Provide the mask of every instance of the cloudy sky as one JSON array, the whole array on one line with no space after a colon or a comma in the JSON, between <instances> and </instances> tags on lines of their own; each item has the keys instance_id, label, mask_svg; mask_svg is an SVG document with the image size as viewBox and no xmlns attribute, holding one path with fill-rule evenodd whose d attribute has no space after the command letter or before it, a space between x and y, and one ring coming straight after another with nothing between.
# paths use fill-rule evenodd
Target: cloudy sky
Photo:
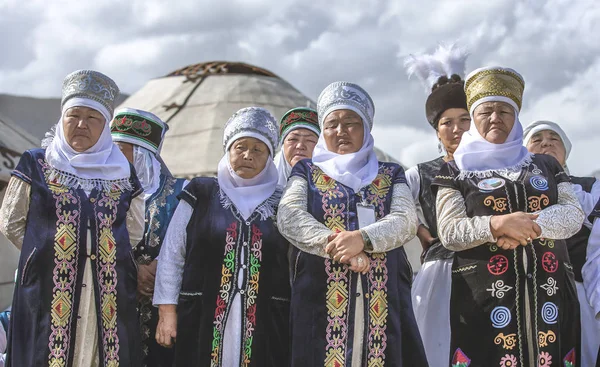
<instances>
[{"instance_id":1,"label":"cloudy sky","mask_svg":"<svg viewBox=\"0 0 600 367\"><path fill-rule=\"evenodd\" d=\"M62 79L72 70L92 67L113 77L125 93L133 93L149 79L164 75L185 65L212 60L245 61L271 70L314 99L325 86L336 79L357 82L370 92L376 104L375 143L408 166L437 156L437 141L424 116L425 91L417 80L408 80L402 65L403 58L409 54L430 51L440 42L458 41L471 50L466 72L478 67L495 64L515 68L526 80L524 104L520 119L525 124L536 119L548 119L561 123L575 145L568 163L573 174L586 175L600 168L597 148L600 140L600 84L600 4L595 0L439 0L330 0L326 1L272 0L205 1L195 0L156 1L152 0L41 1L0 0L0 93L34 96L59 96Z\"/></svg>"}]
</instances>

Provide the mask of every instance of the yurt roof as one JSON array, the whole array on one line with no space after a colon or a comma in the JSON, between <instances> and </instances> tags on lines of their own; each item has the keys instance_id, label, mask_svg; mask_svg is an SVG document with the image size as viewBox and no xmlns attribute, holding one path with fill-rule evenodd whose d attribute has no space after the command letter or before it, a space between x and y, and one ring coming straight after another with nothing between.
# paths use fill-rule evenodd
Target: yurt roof
<instances>
[{"instance_id":1,"label":"yurt roof","mask_svg":"<svg viewBox=\"0 0 600 367\"><path fill-rule=\"evenodd\" d=\"M315 102L284 80L268 70L245 63L220 61L190 65L174 71L161 78L153 79L123 102L119 107L130 107L150 111L168 123L169 128L163 144L161 155L172 173L179 177L208 176L215 175L218 162L223 155L222 138L224 125L231 115L242 107L259 106L269 109L278 120L291 108L302 106L315 107ZM381 152L377 152L381 160L394 160Z\"/></svg>"}]
</instances>

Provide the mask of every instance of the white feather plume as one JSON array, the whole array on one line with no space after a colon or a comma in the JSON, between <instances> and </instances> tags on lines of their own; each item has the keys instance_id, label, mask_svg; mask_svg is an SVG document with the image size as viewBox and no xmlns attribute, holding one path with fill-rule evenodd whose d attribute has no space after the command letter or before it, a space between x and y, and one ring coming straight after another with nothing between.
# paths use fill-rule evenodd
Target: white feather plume
<instances>
[{"instance_id":1,"label":"white feather plume","mask_svg":"<svg viewBox=\"0 0 600 367\"><path fill-rule=\"evenodd\" d=\"M427 93L430 93L433 86L441 76L447 76L448 78L453 74L457 74L464 78L466 62L469 54L466 49L460 47L455 44L446 45L440 44L435 51L431 54L410 55L404 59L404 64L409 78L414 75L418 77L425 88Z\"/></svg>"}]
</instances>

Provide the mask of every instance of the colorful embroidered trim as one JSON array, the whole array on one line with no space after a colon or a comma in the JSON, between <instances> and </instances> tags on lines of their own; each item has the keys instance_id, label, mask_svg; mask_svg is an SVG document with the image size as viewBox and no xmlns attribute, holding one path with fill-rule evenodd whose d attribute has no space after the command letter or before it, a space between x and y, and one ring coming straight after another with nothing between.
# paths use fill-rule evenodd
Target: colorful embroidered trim
<instances>
[{"instance_id":1,"label":"colorful embroidered trim","mask_svg":"<svg viewBox=\"0 0 600 367\"><path fill-rule=\"evenodd\" d=\"M112 191L102 191L99 199L94 206L95 215L98 221L98 233L96 234L98 239L98 255L96 265L98 277L100 303L102 320L101 324L103 341L104 357L104 366L119 366L119 342L117 326L117 284L118 280L115 267L116 261L117 245L112 231L112 227L117 215L117 210L121 194L121 191L114 190ZM109 213L98 212L98 208L105 208Z\"/></svg>"},{"instance_id":2,"label":"colorful embroidered trim","mask_svg":"<svg viewBox=\"0 0 600 367\"><path fill-rule=\"evenodd\" d=\"M78 239L81 204L77 197L65 186L47 182L55 200L56 210L58 218L56 224L57 229L54 240L54 250L55 266L53 272L53 299L51 305L51 320L49 342L50 353L48 358L49 366L56 367L62 367L67 365L68 356L70 348L71 334L71 324L73 308L74 289L78 268L78 248L77 243ZM49 167L46 163L40 160L44 174Z\"/></svg>"},{"instance_id":3,"label":"colorful embroidered trim","mask_svg":"<svg viewBox=\"0 0 600 367\"><path fill-rule=\"evenodd\" d=\"M225 328L226 319L229 307L229 303L232 292L234 288L233 275L235 270L236 256L236 251L235 246L238 234L237 229L237 222L234 222L227 228L226 233L224 258L222 266L222 273L219 293L217 299L215 313L215 318L213 322L213 336L211 358L211 367L216 367L220 366L222 350L223 335Z\"/></svg>"},{"instance_id":4,"label":"colorful embroidered trim","mask_svg":"<svg viewBox=\"0 0 600 367\"><path fill-rule=\"evenodd\" d=\"M243 337L243 348L242 365L247 366L251 363L253 336L256 325L256 299L258 295L260 270L262 259L262 233L257 226L252 225L252 231L251 244L249 256L249 271L246 292L246 318Z\"/></svg>"}]
</instances>

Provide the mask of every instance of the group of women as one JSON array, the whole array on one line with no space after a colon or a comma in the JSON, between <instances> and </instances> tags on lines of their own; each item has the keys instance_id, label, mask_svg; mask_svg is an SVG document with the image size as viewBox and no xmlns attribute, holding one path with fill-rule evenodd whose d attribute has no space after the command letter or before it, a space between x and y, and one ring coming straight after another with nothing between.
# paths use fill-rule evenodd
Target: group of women
<instances>
[{"instance_id":1,"label":"group of women","mask_svg":"<svg viewBox=\"0 0 600 367\"><path fill-rule=\"evenodd\" d=\"M570 179L564 166L569 150L550 149L569 141L549 121L532 126L525 135L519 119L525 81L515 70L498 67L478 68L463 80L465 55L442 48L423 59L415 58L407 65L433 84L426 106L427 119L437 133L444 156L404 172L400 165L377 161L372 133L375 107L370 95L357 84L336 81L325 88L318 98L317 111L304 108L290 110L279 123L265 108L249 107L238 111L225 123L222 158L215 178L194 178L179 191L179 203L167 222L147 227L148 215L146 170L112 142L110 124L118 88L110 78L94 71L77 71L64 81L61 118L41 149L26 152L13 174L0 215L0 230L21 250L8 341L7 366L250 366L582 366L590 366L581 354L580 305L576 283L593 272L582 270L589 230L573 241L594 206L594 181ZM151 329L159 346L171 349L170 358L142 358L139 294L151 297L159 315ZM415 281L403 245L416 235L422 240L424 264ZM140 141L139 136L118 140L132 126L149 135L152 130L123 116L113 122L113 138L121 143ZM164 228L159 255L138 255L150 228ZM152 273L152 281L140 289L137 274L143 270ZM443 65L462 65L457 73ZM139 117L144 113L125 111Z\"/></svg>"}]
</instances>

